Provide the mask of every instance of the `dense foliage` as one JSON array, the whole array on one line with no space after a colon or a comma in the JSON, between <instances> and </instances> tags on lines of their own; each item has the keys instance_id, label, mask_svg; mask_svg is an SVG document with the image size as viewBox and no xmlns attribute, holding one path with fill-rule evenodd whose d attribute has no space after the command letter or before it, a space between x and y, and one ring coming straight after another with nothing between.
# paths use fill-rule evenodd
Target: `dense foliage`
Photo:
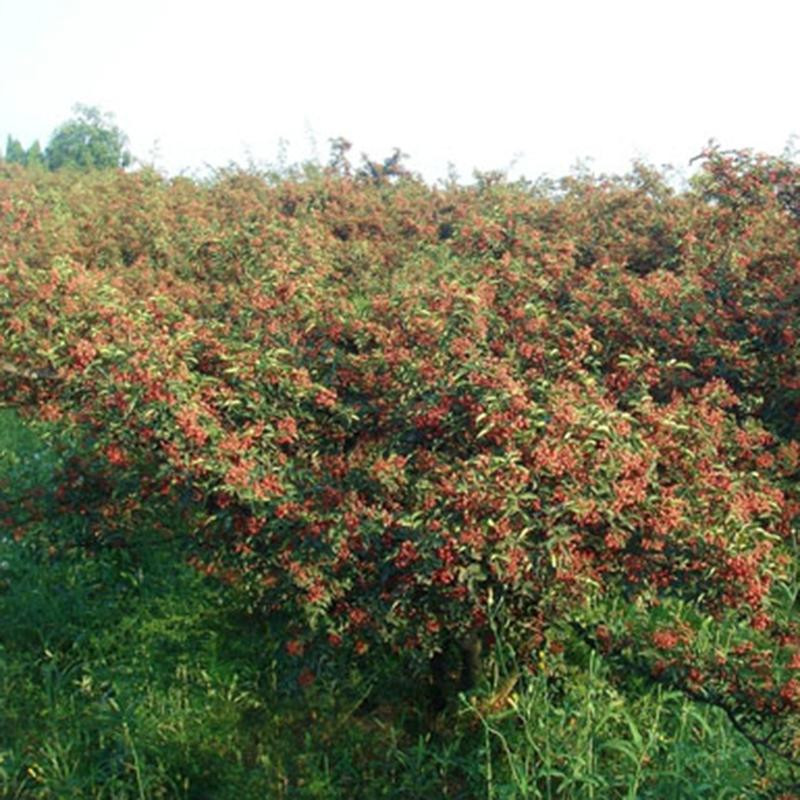
<instances>
[{"instance_id":1,"label":"dense foliage","mask_svg":"<svg viewBox=\"0 0 800 800\"><path fill-rule=\"evenodd\" d=\"M320 645L361 657L385 645L415 664L466 641L509 643L523 669L535 670L539 653L573 640L602 657L623 683L659 683L721 708L757 747L797 760L800 747L800 638L795 611L800 399L798 360L800 261L800 170L789 160L708 150L689 190L678 193L645 166L622 178L573 177L554 184L510 184L492 179L434 190L394 168L352 171L341 153L332 166L278 179L231 171L206 184L142 173L100 172L70 179L5 166L0 183L0 357L3 400L82 433L86 454L69 465L55 501L124 531L153 497L171 497L194 527L196 566L245 588L255 608L292 618L285 649L300 660ZM8 523L24 533L18 510L7 508Z\"/></svg>"}]
</instances>

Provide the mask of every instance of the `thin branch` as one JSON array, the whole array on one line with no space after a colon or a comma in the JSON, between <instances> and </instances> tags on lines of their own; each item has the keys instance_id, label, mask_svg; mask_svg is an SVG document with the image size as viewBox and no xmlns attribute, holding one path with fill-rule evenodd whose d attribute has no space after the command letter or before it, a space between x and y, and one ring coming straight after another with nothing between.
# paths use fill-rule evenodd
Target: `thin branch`
<instances>
[{"instance_id":1,"label":"thin branch","mask_svg":"<svg viewBox=\"0 0 800 800\"><path fill-rule=\"evenodd\" d=\"M718 708L725 714L733 728L751 744L763 762L764 756L760 749L764 749L788 763L793 768L800 768L800 761L783 751L771 741L777 731L765 736L758 736L747 728L741 718L741 714L720 696L696 691L682 683L660 676L654 676L641 659L629 658L619 652L618 657L624 662L625 666L653 682L681 692L691 700L698 703ZM598 645L594 637L578 622L572 621L571 626L582 641L600 656L609 656Z\"/></svg>"},{"instance_id":2,"label":"thin branch","mask_svg":"<svg viewBox=\"0 0 800 800\"><path fill-rule=\"evenodd\" d=\"M58 376L57 372L51 369L33 370L26 369L19 367L12 363L6 360L0 360L0 372L17 376L30 380L56 380Z\"/></svg>"}]
</instances>

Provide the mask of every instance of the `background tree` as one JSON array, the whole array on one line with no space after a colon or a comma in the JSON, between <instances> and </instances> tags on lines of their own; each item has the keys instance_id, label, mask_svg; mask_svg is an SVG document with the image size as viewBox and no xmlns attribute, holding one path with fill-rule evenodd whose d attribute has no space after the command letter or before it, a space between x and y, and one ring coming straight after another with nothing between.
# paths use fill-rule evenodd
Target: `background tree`
<instances>
[{"instance_id":1,"label":"background tree","mask_svg":"<svg viewBox=\"0 0 800 800\"><path fill-rule=\"evenodd\" d=\"M5 161L9 163L14 163L24 165L26 164L26 152L19 140L9 135L7 139L5 151Z\"/></svg>"},{"instance_id":2,"label":"background tree","mask_svg":"<svg viewBox=\"0 0 800 800\"><path fill-rule=\"evenodd\" d=\"M66 167L82 169L95 169L125 167L131 163L131 155L126 148L127 138L123 131L114 123L112 115L102 112L97 108L79 104L74 107L75 117L61 125L53 134L45 151L45 161L50 170L56 170Z\"/></svg>"},{"instance_id":3,"label":"background tree","mask_svg":"<svg viewBox=\"0 0 800 800\"><path fill-rule=\"evenodd\" d=\"M41 167L45 166L44 153L38 140L35 140L26 152L25 157L26 155L25 165L31 167Z\"/></svg>"}]
</instances>

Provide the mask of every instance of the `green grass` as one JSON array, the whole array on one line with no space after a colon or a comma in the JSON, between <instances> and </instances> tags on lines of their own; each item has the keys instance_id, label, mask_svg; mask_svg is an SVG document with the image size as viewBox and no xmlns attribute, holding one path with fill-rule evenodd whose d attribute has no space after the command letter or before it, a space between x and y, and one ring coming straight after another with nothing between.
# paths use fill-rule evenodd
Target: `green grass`
<instances>
[{"instance_id":1,"label":"green grass","mask_svg":"<svg viewBox=\"0 0 800 800\"><path fill-rule=\"evenodd\" d=\"M491 713L479 711L504 677L501 663L473 699L462 698L440 718L431 717L418 686L389 658L371 661L369 668L328 664L310 688L297 687L297 666L284 656L278 623L248 614L232 590L208 580L187 565L177 516L169 537L144 524L123 548L99 548L94 557L58 543L74 541L83 520L49 515L19 541L0 530L0 798L192 798L199 800L266 798L626 798L714 798L758 796L760 776L751 750L713 709L698 708L680 696L655 689L629 698L612 681L600 659L591 657L588 666L556 675L546 668L528 677L504 705ZM9 411L0 411L0 493L49 484L58 459L40 435Z\"/></svg>"}]
</instances>

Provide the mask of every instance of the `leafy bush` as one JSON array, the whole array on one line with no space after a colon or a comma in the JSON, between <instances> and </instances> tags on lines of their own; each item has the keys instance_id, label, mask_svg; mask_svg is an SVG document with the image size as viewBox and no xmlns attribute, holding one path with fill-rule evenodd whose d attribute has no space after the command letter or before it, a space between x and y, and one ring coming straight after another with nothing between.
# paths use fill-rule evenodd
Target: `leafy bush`
<instances>
[{"instance_id":1,"label":"leafy bush","mask_svg":"<svg viewBox=\"0 0 800 800\"><path fill-rule=\"evenodd\" d=\"M799 171L784 160L709 150L693 188L679 195L644 167L620 179L569 178L551 190L489 181L470 188L431 189L401 171L390 181L332 166L301 179L271 180L230 171L206 186L147 174L87 174L77 179L8 170L0 188L0 351L4 398L83 436L82 457L66 471L56 501L82 507L99 521L130 520L156 497L169 497L193 529L195 565L245 589L255 609L295 620L284 643L288 653L306 659L319 646L360 657L385 646L419 668L438 653L508 641L524 669L533 669L543 644L574 636L616 669L718 707L763 750L797 757L800 642L794 610L798 396L798 221L794 204Z\"/></svg>"}]
</instances>

